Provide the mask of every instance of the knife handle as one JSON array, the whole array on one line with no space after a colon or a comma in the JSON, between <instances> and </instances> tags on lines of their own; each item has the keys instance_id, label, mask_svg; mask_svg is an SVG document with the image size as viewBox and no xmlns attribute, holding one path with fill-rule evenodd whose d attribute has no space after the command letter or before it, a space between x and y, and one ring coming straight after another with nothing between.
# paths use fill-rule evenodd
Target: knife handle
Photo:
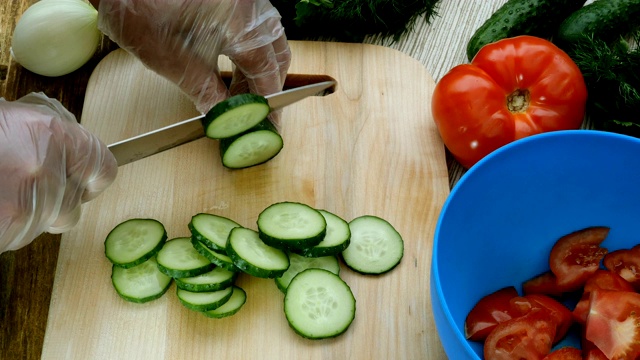
<instances>
[{"instance_id":1,"label":"knife handle","mask_svg":"<svg viewBox=\"0 0 640 360\"><path fill-rule=\"evenodd\" d=\"M283 90L287 90L292 88L296 88L301 86L308 85L320 82L329 81L335 81L335 79L329 75L317 74L288 74L286 78L284 83ZM231 84L232 72L228 71L222 71L221 74L223 80L227 87ZM335 86L334 86L324 91L327 94L333 93L335 90Z\"/></svg>"}]
</instances>

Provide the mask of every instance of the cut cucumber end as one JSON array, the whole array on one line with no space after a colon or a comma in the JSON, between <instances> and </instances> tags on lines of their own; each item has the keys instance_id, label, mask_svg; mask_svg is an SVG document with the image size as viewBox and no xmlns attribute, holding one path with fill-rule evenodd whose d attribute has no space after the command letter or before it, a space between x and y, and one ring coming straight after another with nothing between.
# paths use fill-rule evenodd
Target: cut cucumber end
<instances>
[{"instance_id":1,"label":"cut cucumber end","mask_svg":"<svg viewBox=\"0 0 640 360\"><path fill-rule=\"evenodd\" d=\"M223 165L230 169L239 169L246 168L262 164L275 157L282 149L284 145L283 140L269 120L267 118L255 127L239 135L229 138L220 140L220 153Z\"/></svg>"},{"instance_id":2,"label":"cut cucumber end","mask_svg":"<svg viewBox=\"0 0 640 360\"><path fill-rule=\"evenodd\" d=\"M233 96L222 101L215 105L205 116L202 121L205 131L206 136L213 139L222 139L232 137L242 133L254 127L266 118L271 110L265 97L259 95L246 93Z\"/></svg>"}]
</instances>

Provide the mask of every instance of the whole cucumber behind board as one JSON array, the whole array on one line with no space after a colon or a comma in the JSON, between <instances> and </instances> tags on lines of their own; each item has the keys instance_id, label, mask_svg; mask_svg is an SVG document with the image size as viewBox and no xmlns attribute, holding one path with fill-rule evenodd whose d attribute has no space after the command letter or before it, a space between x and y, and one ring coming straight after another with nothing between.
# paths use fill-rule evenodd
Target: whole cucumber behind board
<instances>
[{"instance_id":1,"label":"whole cucumber behind board","mask_svg":"<svg viewBox=\"0 0 640 360\"><path fill-rule=\"evenodd\" d=\"M640 0L596 0L578 10L565 19L560 26L556 38L558 45L564 48L579 41L584 36L591 36L610 42L618 39L622 36L628 35L634 29L640 27Z\"/></svg>"},{"instance_id":2,"label":"whole cucumber behind board","mask_svg":"<svg viewBox=\"0 0 640 360\"><path fill-rule=\"evenodd\" d=\"M508 0L479 28L475 32L469 41L467 47L467 56L470 62L475 55L484 45L506 38L521 35L531 35L548 39L556 33L560 24L566 18L585 4L586 0Z\"/></svg>"}]
</instances>

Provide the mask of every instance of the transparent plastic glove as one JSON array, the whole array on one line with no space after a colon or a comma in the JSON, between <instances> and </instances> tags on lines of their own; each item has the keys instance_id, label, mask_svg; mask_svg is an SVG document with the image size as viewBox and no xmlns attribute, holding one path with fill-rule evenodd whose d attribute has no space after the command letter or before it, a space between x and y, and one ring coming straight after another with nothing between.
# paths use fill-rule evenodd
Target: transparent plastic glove
<instances>
[{"instance_id":1,"label":"transparent plastic glove","mask_svg":"<svg viewBox=\"0 0 640 360\"><path fill-rule=\"evenodd\" d=\"M266 0L93 0L94 6L98 3L99 18L98 23L99 29L122 48L136 56L149 68L175 83L191 97L199 111L206 112L215 104L231 95L246 92L267 95L281 90L291 59L291 54L278 11ZM220 76L218 61L220 55L226 55L235 65L231 87L227 89Z\"/></svg>"},{"instance_id":2,"label":"transparent plastic glove","mask_svg":"<svg viewBox=\"0 0 640 360\"><path fill-rule=\"evenodd\" d=\"M40 93L31 93L16 101L10 102L0 97L0 252L18 249L26 245L43 232L60 233L71 229L79 220L81 203L93 199L112 183L117 173L116 160L106 146L100 140L77 123L76 118L59 102Z\"/></svg>"}]
</instances>

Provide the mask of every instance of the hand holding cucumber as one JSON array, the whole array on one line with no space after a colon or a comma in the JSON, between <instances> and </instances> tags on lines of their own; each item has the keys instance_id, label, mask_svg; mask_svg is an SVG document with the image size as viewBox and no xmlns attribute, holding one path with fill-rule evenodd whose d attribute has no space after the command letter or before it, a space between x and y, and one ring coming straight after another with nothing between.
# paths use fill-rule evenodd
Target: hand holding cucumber
<instances>
[{"instance_id":1,"label":"hand holding cucumber","mask_svg":"<svg viewBox=\"0 0 640 360\"><path fill-rule=\"evenodd\" d=\"M265 95L281 91L289 65L291 56L278 11L266 0L233 1L223 0L157 1L141 0L90 0L99 12L98 28L120 46L136 56L151 69L175 83L193 99L199 111L205 113L215 104L233 94L249 92ZM231 87L227 89L220 76L218 68L218 59L220 55L228 56L235 65Z\"/></svg>"},{"instance_id":2,"label":"hand holding cucumber","mask_svg":"<svg viewBox=\"0 0 640 360\"><path fill-rule=\"evenodd\" d=\"M80 204L94 198L109 186L115 178L117 171L115 158L101 141L78 124L75 117L64 108L59 102L40 93L32 93L18 100L10 102L0 98L0 252L18 249L26 245L43 232L60 233L68 230L76 224L80 215Z\"/></svg>"}]
</instances>

